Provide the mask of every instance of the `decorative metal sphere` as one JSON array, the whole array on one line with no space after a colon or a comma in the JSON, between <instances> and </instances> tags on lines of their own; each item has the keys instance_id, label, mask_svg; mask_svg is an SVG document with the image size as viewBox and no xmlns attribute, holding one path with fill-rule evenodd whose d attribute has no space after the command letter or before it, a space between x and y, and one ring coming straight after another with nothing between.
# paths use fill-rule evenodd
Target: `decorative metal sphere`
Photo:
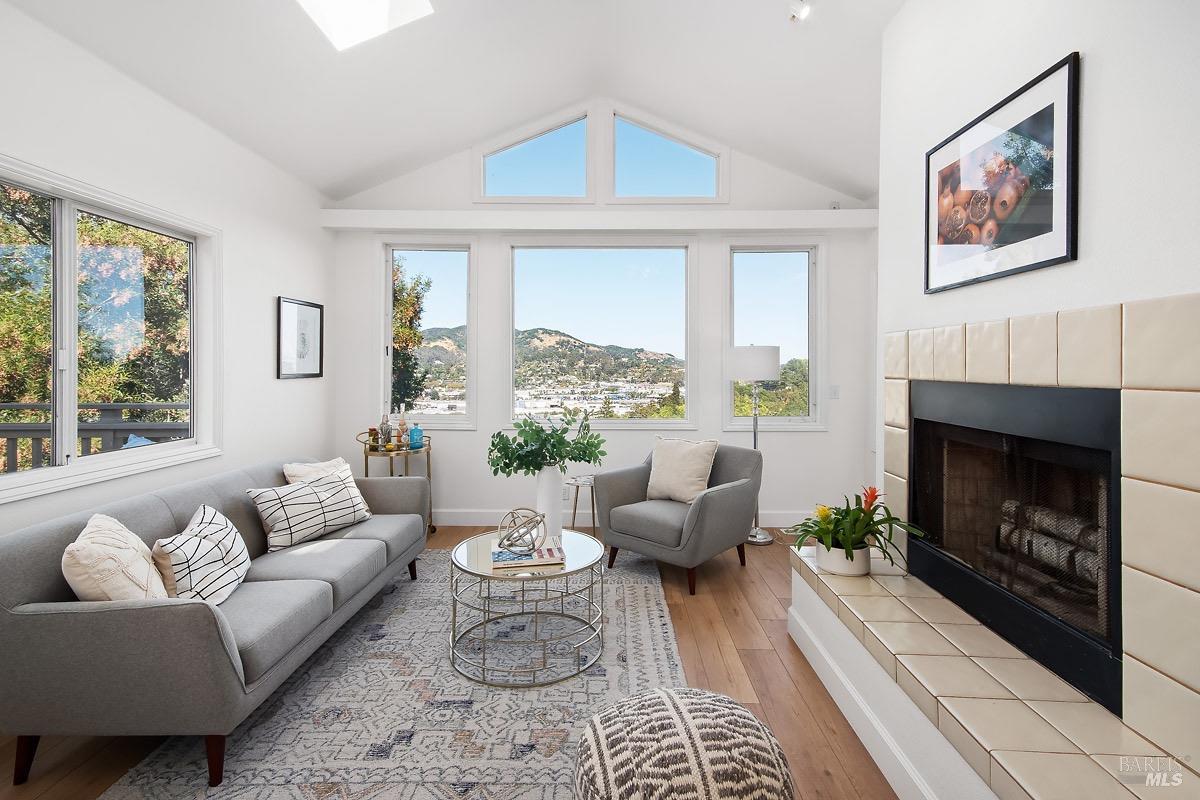
<instances>
[{"instance_id":1,"label":"decorative metal sphere","mask_svg":"<svg viewBox=\"0 0 1200 800\"><path fill-rule=\"evenodd\" d=\"M546 535L545 515L528 508L517 508L505 513L497 529L498 543L501 548L516 554L528 554L534 552L544 543Z\"/></svg>"}]
</instances>

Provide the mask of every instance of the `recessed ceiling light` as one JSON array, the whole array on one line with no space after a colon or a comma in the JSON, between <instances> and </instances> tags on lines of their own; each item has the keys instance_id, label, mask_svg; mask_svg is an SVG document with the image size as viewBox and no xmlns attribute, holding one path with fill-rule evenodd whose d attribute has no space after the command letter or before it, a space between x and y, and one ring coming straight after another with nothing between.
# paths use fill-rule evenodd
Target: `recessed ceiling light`
<instances>
[{"instance_id":1,"label":"recessed ceiling light","mask_svg":"<svg viewBox=\"0 0 1200 800\"><path fill-rule=\"evenodd\" d=\"M296 0L312 19L337 50L341 51L433 13L430 0Z\"/></svg>"},{"instance_id":2,"label":"recessed ceiling light","mask_svg":"<svg viewBox=\"0 0 1200 800\"><path fill-rule=\"evenodd\" d=\"M789 18L793 22L800 22L805 20L810 16L812 9L810 2L806 0L794 0L790 4L791 13Z\"/></svg>"}]
</instances>

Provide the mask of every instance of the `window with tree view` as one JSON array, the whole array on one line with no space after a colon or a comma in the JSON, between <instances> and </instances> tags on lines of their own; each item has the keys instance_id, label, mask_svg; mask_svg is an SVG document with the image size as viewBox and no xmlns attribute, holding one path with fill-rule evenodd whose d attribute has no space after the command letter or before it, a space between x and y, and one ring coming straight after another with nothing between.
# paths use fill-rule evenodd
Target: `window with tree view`
<instances>
[{"instance_id":1,"label":"window with tree view","mask_svg":"<svg viewBox=\"0 0 1200 800\"><path fill-rule=\"evenodd\" d=\"M468 365L469 251L465 249L391 249L392 323L390 409L423 415L462 416L468 412Z\"/></svg>"},{"instance_id":2,"label":"window with tree view","mask_svg":"<svg viewBox=\"0 0 1200 800\"><path fill-rule=\"evenodd\" d=\"M686 415L686 247L598 248L521 247L513 251L513 296L514 417L587 412L595 419L683 419Z\"/></svg>"},{"instance_id":3,"label":"window with tree view","mask_svg":"<svg viewBox=\"0 0 1200 800\"><path fill-rule=\"evenodd\" d=\"M4 473L66 463L70 457L129 449L192 436L190 282L192 246L188 240L77 209L72 203L0 183L0 373L0 443ZM69 255L55 249L58 230L75 231ZM72 399L79 415L62 421L57 404ZM60 324L56 341L55 320L78 320L73 331Z\"/></svg>"},{"instance_id":4,"label":"window with tree view","mask_svg":"<svg viewBox=\"0 0 1200 800\"><path fill-rule=\"evenodd\" d=\"M811 416L809 389L810 252L806 250L736 250L732 252L733 346L763 345L780 347L780 379L761 383L760 392L760 417L805 418ZM752 387L749 383L733 382L733 417L748 417L752 415Z\"/></svg>"}]
</instances>

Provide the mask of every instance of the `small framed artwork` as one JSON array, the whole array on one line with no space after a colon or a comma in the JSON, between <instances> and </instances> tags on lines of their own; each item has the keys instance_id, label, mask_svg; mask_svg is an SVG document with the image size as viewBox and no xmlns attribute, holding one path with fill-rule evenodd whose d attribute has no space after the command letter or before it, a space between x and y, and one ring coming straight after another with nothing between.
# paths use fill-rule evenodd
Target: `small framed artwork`
<instances>
[{"instance_id":1,"label":"small framed artwork","mask_svg":"<svg viewBox=\"0 0 1200 800\"><path fill-rule=\"evenodd\" d=\"M1077 247L1077 191L1079 54L1073 52L926 153L925 294L936 292L1075 260Z\"/></svg>"},{"instance_id":2,"label":"small framed artwork","mask_svg":"<svg viewBox=\"0 0 1200 800\"><path fill-rule=\"evenodd\" d=\"M277 378L282 379L323 377L323 305L284 297L278 297L277 318L278 328L277 337Z\"/></svg>"}]
</instances>

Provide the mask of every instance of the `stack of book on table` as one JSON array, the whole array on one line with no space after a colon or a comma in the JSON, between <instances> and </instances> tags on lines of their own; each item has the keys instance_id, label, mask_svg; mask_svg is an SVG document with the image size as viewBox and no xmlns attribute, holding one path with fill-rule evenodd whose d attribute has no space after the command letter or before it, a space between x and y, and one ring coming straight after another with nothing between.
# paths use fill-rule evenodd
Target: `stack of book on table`
<instances>
[{"instance_id":1,"label":"stack of book on table","mask_svg":"<svg viewBox=\"0 0 1200 800\"><path fill-rule=\"evenodd\" d=\"M493 543L491 554L492 566L493 570L506 570L510 569L525 570L561 566L566 562L560 538L548 538L541 547L529 553L514 553L499 547L498 543Z\"/></svg>"}]
</instances>

